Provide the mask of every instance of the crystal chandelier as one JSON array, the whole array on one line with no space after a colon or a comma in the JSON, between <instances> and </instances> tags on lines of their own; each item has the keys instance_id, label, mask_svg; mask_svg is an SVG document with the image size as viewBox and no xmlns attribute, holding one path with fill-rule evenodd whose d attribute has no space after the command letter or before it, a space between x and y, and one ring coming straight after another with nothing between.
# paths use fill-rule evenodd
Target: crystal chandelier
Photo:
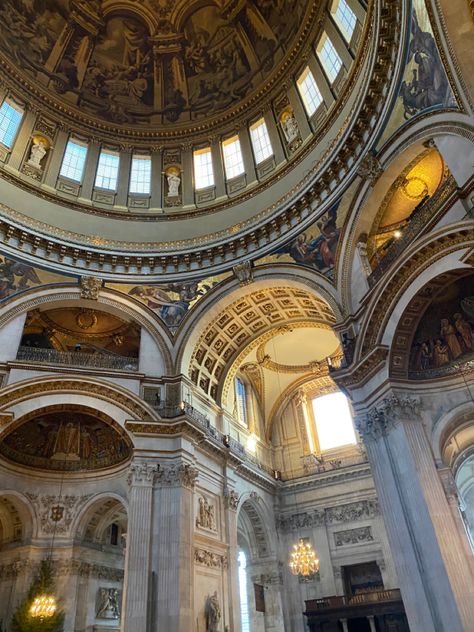
<instances>
[{"instance_id":1,"label":"crystal chandelier","mask_svg":"<svg viewBox=\"0 0 474 632\"><path fill-rule=\"evenodd\" d=\"M291 572L295 575L299 575L307 577L315 574L319 572L319 559L318 559L311 543L300 538L297 544L294 545L291 554L289 565Z\"/></svg>"},{"instance_id":2,"label":"crystal chandelier","mask_svg":"<svg viewBox=\"0 0 474 632\"><path fill-rule=\"evenodd\" d=\"M30 609L30 616L41 619L51 617L55 614L57 606L55 597L51 595L40 595L34 599L34 601Z\"/></svg>"}]
</instances>

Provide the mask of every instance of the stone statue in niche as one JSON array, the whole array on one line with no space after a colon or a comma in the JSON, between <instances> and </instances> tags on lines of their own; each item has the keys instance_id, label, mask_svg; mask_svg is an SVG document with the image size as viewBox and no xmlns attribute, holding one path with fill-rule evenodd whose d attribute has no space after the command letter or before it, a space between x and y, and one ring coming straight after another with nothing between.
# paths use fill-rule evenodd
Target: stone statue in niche
<instances>
[{"instance_id":1,"label":"stone statue in niche","mask_svg":"<svg viewBox=\"0 0 474 632\"><path fill-rule=\"evenodd\" d=\"M166 174L167 181L168 187L167 198L174 198L179 197L180 193L179 191L181 183L180 172L178 168L173 168L168 170Z\"/></svg>"},{"instance_id":2,"label":"stone statue in niche","mask_svg":"<svg viewBox=\"0 0 474 632\"><path fill-rule=\"evenodd\" d=\"M198 516L196 519L196 526L202 528L208 529L214 531L217 529L216 525L215 510L214 506L207 502L204 497L199 497L199 507Z\"/></svg>"},{"instance_id":3,"label":"stone statue in niche","mask_svg":"<svg viewBox=\"0 0 474 632\"><path fill-rule=\"evenodd\" d=\"M43 159L47 152L48 147L44 139L35 139L33 142L30 153L30 156L27 162L28 165L37 169L40 170L42 169L41 164L41 160Z\"/></svg>"},{"instance_id":4,"label":"stone statue in niche","mask_svg":"<svg viewBox=\"0 0 474 632\"><path fill-rule=\"evenodd\" d=\"M300 136L299 127L293 112L291 111L287 111L281 116L280 120L285 137L287 141L288 145L292 145L299 140Z\"/></svg>"},{"instance_id":5,"label":"stone statue in niche","mask_svg":"<svg viewBox=\"0 0 474 632\"><path fill-rule=\"evenodd\" d=\"M98 604L96 614L96 618L105 619L114 619L116 620L120 618L119 601L119 591L115 588L107 588L101 587L98 591L98 598L97 602Z\"/></svg>"},{"instance_id":6,"label":"stone statue in niche","mask_svg":"<svg viewBox=\"0 0 474 632\"><path fill-rule=\"evenodd\" d=\"M206 627L206 632L218 632L221 615L221 610L218 598L217 591L215 591L213 595L208 597L207 599L205 611Z\"/></svg>"}]
</instances>

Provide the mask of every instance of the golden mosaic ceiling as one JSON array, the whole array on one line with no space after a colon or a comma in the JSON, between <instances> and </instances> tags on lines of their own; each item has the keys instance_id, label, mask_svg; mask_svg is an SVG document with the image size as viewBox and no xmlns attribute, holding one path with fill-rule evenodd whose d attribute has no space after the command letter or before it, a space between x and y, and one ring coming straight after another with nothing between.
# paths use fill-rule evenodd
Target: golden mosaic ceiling
<instances>
[{"instance_id":1,"label":"golden mosaic ceiling","mask_svg":"<svg viewBox=\"0 0 474 632\"><path fill-rule=\"evenodd\" d=\"M0 9L0 61L24 79L24 84L50 104L59 105L62 110L74 113L89 125L97 122L101 128L110 123L147 131L172 128L187 129L208 123L213 118L224 116L276 83L281 72L303 44L325 3L300 0L211 0L205 3L198 0L144 0L140 2L108 0L3 0Z\"/></svg>"}]
</instances>

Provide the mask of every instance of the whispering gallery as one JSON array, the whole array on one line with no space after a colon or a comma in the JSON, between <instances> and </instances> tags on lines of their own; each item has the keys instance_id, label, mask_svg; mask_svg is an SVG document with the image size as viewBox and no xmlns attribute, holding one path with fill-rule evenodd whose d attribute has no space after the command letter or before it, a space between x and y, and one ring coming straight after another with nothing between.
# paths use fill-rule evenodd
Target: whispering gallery
<instances>
[{"instance_id":1,"label":"whispering gallery","mask_svg":"<svg viewBox=\"0 0 474 632\"><path fill-rule=\"evenodd\" d=\"M0 632L473 632L474 618L474 0L0 0Z\"/></svg>"}]
</instances>

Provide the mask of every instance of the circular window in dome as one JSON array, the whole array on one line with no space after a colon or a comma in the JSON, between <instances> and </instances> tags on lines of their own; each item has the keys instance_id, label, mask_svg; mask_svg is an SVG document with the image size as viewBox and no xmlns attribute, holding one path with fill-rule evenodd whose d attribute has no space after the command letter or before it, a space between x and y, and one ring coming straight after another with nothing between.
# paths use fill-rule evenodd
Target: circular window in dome
<instances>
[{"instance_id":1,"label":"circular window in dome","mask_svg":"<svg viewBox=\"0 0 474 632\"><path fill-rule=\"evenodd\" d=\"M131 445L124 432L117 429L98 416L85 412L65 409L60 411L45 412L27 420L7 435L0 445L0 452L5 458L18 464L49 471L75 472L97 470L116 466L128 460L131 455Z\"/></svg>"}]
</instances>

